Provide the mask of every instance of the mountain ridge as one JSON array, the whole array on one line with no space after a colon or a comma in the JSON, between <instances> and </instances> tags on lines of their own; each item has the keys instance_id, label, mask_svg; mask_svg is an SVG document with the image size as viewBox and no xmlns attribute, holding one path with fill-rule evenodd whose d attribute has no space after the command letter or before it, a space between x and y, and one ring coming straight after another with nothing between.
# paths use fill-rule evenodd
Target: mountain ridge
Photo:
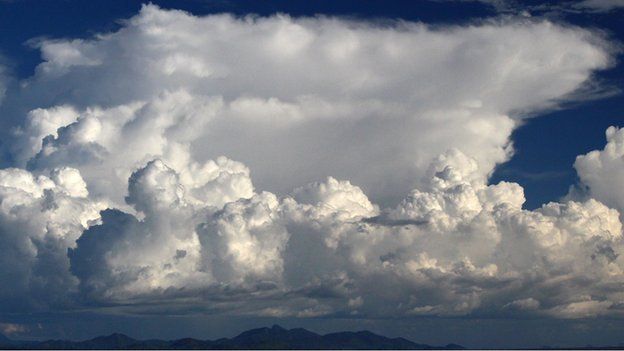
<instances>
[{"instance_id":1,"label":"mountain ridge","mask_svg":"<svg viewBox=\"0 0 624 351\"><path fill-rule=\"evenodd\" d=\"M93 350L116 349L256 349L390 349L432 350L465 349L461 345L451 344L443 346L436 346L416 343L404 338L390 338L367 331L347 332L337 332L321 335L303 328L286 329L278 325L252 329L243 332L232 338L222 338L214 340L204 340L192 338L183 338L172 340L160 340L156 339L144 340L135 339L124 334L116 333L81 341L61 340L29 341L12 340L0 334L0 349L60 349L71 350L82 349Z\"/></svg>"}]
</instances>

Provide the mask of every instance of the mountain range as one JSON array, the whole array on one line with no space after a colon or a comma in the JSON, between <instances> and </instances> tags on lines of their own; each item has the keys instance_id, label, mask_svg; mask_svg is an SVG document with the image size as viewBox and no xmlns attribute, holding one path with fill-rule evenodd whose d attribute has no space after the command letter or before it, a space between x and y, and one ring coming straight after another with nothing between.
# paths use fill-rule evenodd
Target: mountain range
<instances>
[{"instance_id":1,"label":"mountain range","mask_svg":"<svg viewBox=\"0 0 624 351\"><path fill-rule=\"evenodd\" d=\"M271 327L258 328L246 331L232 338L223 338L215 340L203 340L191 338L186 338L174 340L138 340L123 334L116 333L82 341L57 340L35 341L22 341L10 339L0 334L0 349L64 349L68 350L85 349L99 350L104 349L374 349L435 350L464 349L461 345L451 344L443 346L435 346L416 343L404 338L390 338L378 335L368 331L350 332L340 332L321 335L302 328L288 329L275 325Z\"/></svg>"}]
</instances>

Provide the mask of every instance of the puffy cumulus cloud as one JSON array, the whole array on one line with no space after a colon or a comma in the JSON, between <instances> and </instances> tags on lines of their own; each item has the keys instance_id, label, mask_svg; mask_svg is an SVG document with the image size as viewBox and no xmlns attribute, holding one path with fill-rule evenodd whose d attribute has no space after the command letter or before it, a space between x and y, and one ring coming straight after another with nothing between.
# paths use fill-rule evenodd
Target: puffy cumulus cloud
<instances>
[{"instance_id":1,"label":"puffy cumulus cloud","mask_svg":"<svg viewBox=\"0 0 624 351\"><path fill-rule=\"evenodd\" d=\"M611 128L606 150L579 159L576 169L597 199L548 204L535 211L523 210L524 196L521 186L505 182L489 185L486 177L511 154L509 135L523 117L552 106L590 81L592 71L610 66L613 56L606 40L593 32L543 21L508 20L465 26L431 28L423 24L400 23L384 26L333 18L197 16L147 5L117 31L81 40L43 40L38 42L44 61L33 76L9 92L5 112L24 114L3 119L8 143L2 145L17 167L0 171L0 278L15 284L0 286L1 309L112 305L143 312L166 307L169 311L202 310L266 316L382 316L513 314L542 315L567 318L622 314L622 227L617 210L620 206L618 193L602 194L598 183L617 172L619 132ZM582 163L601 161L603 168ZM251 182L251 168L260 190Z\"/></svg>"},{"instance_id":2,"label":"puffy cumulus cloud","mask_svg":"<svg viewBox=\"0 0 624 351\"><path fill-rule=\"evenodd\" d=\"M415 189L395 207L382 208L372 203L360 188L348 182L331 178L295 189L290 196L280 197L268 192L255 193L246 166L225 158L207 162L186 176L160 159L151 160L128 176L125 210L109 209L99 213L105 206L90 200L86 185L75 168L54 169L49 177L18 169L3 170L0 174L2 194L2 239L7 252L3 257L3 279L16 282L11 289L3 288L3 296L29 309L25 297L54 306L74 304L120 304L136 311L143 311L155 302L169 309L188 305L239 314L306 317L328 315L385 316L505 314L553 316L559 318L583 318L605 315L620 316L622 295L619 288L624 281L622 226L618 212L593 199L581 202L550 203L535 211L522 210L524 195L520 185L505 182L489 185L479 173L476 161L454 148L432 161L421 189ZM14 265L18 259L26 264Z\"/></svg>"},{"instance_id":3,"label":"puffy cumulus cloud","mask_svg":"<svg viewBox=\"0 0 624 351\"><path fill-rule=\"evenodd\" d=\"M278 210L279 204L278 200L273 194L264 192L249 199L233 202L228 204L200 227L199 237L203 250L203 269L211 269L218 280L222 282L237 282L246 280L280 282L283 269L283 263L282 254L288 241L288 234L284 226L280 223Z\"/></svg>"},{"instance_id":4,"label":"puffy cumulus cloud","mask_svg":"<svg viewBox=\"0 0 624 351\"><path fill-rule=\"evenodd\" d=\"M618 305L622 295L616 287L622 285L622 228L617 212L594 200L583 202L551 203L536 211L522 210L523 192L519 185L503 182L494 186L473 181L474 162L454 149L434 162L428 190L415 190L395 208L387 209L378 216L355 221L326 216L323 221L299 208L289 210L290 221L295 220L300 225L291 227L291 243L300 235L330 238L324 245L300 244L299 251L286 251L285 256L294 255L291 261L303 260L314 268L300 270L308 274L307 283L320 279L316 287L304 291L322 296L319 291L335 299L330 310L377 315L462 315L476 313L505 312L542 314L566 318L607 314L622 315ZM590 311L585 306L602 306Z\"/></svg>"},{"instance_id":5,"label":"puffy cumulus cloud","mask_svg":"<svg viewBox=\"0 0 624 351\"><path fill-rule=\"evenodd\" d=\"M70 250L71 270L79 280L82 295L91 302L137 304L154 301L164 304L188 304L240 314L305 317L327 315L384 316L509 314L550 316L560 318L583 318L605 315L622 316L620 287L624 280L622 224L618 212L593 199L582 202L550 203L535 211L522 210L524 195L520 185L504 182L488 185L484 178L479 179L475 160L456 150L451 150L432 161L423 189L415 189L395 207L381 209L372 203L358 186L331 178L295 189L290 196L280 198L266 191L216 206L210 202L188 201L189 191L182 185L178 173L157 159L130 175L128 201L138 212L134 214L113 210L103 211L101 224L90 227Z\"/></svg>"},{"instance_id":6,"label":"puffy cumulus cloud","mask_svg":"<svg viewBox=\"0 0 624 351\"><path fill-rule=\"evenodd\" d=\"M377 206L373 205L359 187L353 185L348 181L339 181L329 176L326 181L321 183L317 182L294 190L294 198L297 202L327 209L322 212L331 213L339 213L344 215L343 218L366 217L370 217L375 215L378 211Z\"/></svg>"},{"instance_id":7,"label":"puffy cumulus cloud","mask_svg":"<svg viewBox=\"0 0 624 351\"><path fill-rule=\"evenodd\" d=\"M285 199L288 228L291 235L284 257L287 261L285 275L291 284L302 284L301 293L330 305L325 310L378 315L458 315L495 312L534 313L566 318L589 316L579 307L586 304L603 307L594 314L621 314L618 305L622 297L616 287L622 285L622 229L617 212L594 200L561 204L551 203L536 211L522 210L523 192L519 185L505 182L489 186L474 179L474 162L455 149L438 158L432 165L427 190L415 190L395 208L386 209L379 215L358 220L333 215L320 203L313 208Z\"/></svg>"},{"instance_id":8,"label":"puffy cumulus cloud","mask_svg":"<svg viewBox=\"0 0 624 351\"><path fill-rule=\"evenodd\" d=\"M583 155L577 156L574 166L579 176L581 183L587 187L590 196L599 200L604 203L617 209L624 214L624 130L611 126L606 131L607 144L603 150L595 150Z\"/></svg>"},{"instance_id":9,"label":"puffy cumulus cloud","mask_svg":"<svg viewBox=\"0 0 624 351\"><path fill-rule=\"evenodd\" d=\"M38 108L30 111L27 115L23 126L19 126L14 132L18 137L18 144L15 145L16 153L16 157L21 160L25 160L30 158L42 149L44 138L48 137L57 138L59 129L72 123L78 119L79 114L73 107L60 105L55 107L46 109Z\"/></svg>"},{"instance_id":10,"label":"puffy cumulus cloud","mask_svg":"<svg viewBox=\"0 0 624 351\"><path fill-rule=\"evenodd\" d=\"M34 75L11 93L10 115L4 121L15 142L6 144L17 165L40 171L66 164L79 169L94 195L107 197L122 204L127 177L136 169L157 156L183 174L183 163L201 162L224 155L243 162L252 169L258 186L282 195L299 186L331 176L357 183L376 201L386 205L395 203L422 179L431 159L453 147L475 157L480 177L490 174L495 166L510 156L509 137L518 120L541 109L552 107L588 82L593 71L611 66L613 52L605 38L586 30L537 20L502 20L473 25L432 28L424 24L402 22L386 26L335 18L247 17L237 18L230 15L194 16L183 11L163 10L154 5L145 5L138 15L124 22L119 30L85 39L50 39L37 41L43 60ZM30 111L25 122L19 111Z\"/></svg>"},{"instance_id":11,"label":"puffy cumulus cloud","mask_svg":"<svg viewBox=\"0 0 624 351\"><path fill-rule=\"evenodd\" d=\"M159 159L152 160L131 175L128 182L128 195L125 202L136 210L135 214L114 210L103 211L101 224L90 227L78 240L76 248L70 250L71 270L80 280L81 288L88 298L98 301L123 301L141 296L150 296L157 293L171 293L176 289L190 289L209 286L215 282L215 277L223 277L213 271L225 272L227 263L232 261L233 269L245 276L252 270L262 271L279 268L279 250L272 247L270 240L284 242L270 227L265 228L267 235L256 237L255 233L263 230L263 213L260 207L269 200L267 211L275 207L276 198L259 199L253 195L251 179L240 179L249 173L242 164L223 158L196 167L197 174L188 175L192 181L182 182L183 176ZM215 226L214 233L207 229L197 230L209 217ZM222 279L227 282L239 279L237 275ZM260 255L261 247L267 247L266 257ZM224 201L229 203L223 208Z\"/></svg>"},{"instance_id":12,"label":"puffy cumulus cloud","mask_svg":"<svg viewBox=\"0 0 624 351\"><path fill-rule=\"evenodd\" d=\"M134 205L137 210L149 213L169 212L173 209L186 206L183 199L184 191L180 183L178 174L173 170L168 167L160 160L155 160L148 163L144 168L140 169L132 174L129 180L128 195L127 200L130 204Z\"/></svg>"},{"instance_id":13,"label":"puffy cumulus cloud","mask_svg":"<svg viewBox=\"0 0 624 351\"><path fill-rule=\"evenodd\" d=\"M191 224L183 223L188 217L168 218L158 218L147 216L143 222L130 214L117 210L102 211L102 223L91 227L79 238L75 249L70 249L71 271L79 280L81 293L87 301L105 301L109 303L128 303L134 299L160 296L171 290L182 288L192 289L193 285L211 278L196 268L199 254L199 246Z\"/></svg>"},{"instance_id":14,"label":"puffy cumulus cloud","mask_svg":"<svg viewBox=\"0 0 624 351\"><path fill-rule=\"evenodd\" d=\"M69 261L66 254L68 247L74 247L76 241L87 227L99 219L99 211L104 208L104 204L90 200L84 182L76 169L68 168L55 169L50 176L36 175L24 170L11 168L0 170L0 277L4 283L0 293L3 301L2 310L25 310L53 304L61 307L72 303L67 294L76 291L78 280L69 273Z\"/></svg>"},{"instance_id":15,"label":"puffy cumulus cloud","mask_svg":"<svg viewBox=\"0 0 624 351\"><path fill-rule=\"evenodd\" d=\"M26 125L19 130L19 134L29 145L20 155L30 169L37 170L44 170L63 165L70 165L80 169L95 197L106 197L121 204L126 191L126 181L133 171L155 157L159 157L180 169L182 180L194 188L193 183L206 183L207 179L194 179L193 173L202 173L204 177L221 177L218 173L198 172L198 167L207 167L216 170L220 168L215 164L199 164L191 159L189 140L195 138L202 129L205 123L221 104L220 98L208 98L196 99L183 90L171 93L164 92L149 103L137 102L106 109L97 107L89 108L79 114L75 114L75 109L61 107L50 109L41 109L30 112ZM244 175L249 171L232 162L229 166L232 172ZM37 140L45 133L57 126L55 132ZM207 197L212 190L204 188ZM59 127L58 123L68 123ZM39 149L33 147L40 144Z\"/></svg>"}]
</instances>

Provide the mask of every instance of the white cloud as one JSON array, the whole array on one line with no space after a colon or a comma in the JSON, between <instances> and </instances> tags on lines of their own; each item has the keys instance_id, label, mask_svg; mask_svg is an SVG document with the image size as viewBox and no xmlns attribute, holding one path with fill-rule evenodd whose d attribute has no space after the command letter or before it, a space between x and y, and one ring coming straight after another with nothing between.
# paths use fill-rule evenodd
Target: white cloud
<instances>
[{"instance_id":1,"label":"white cloud","mask_svg":"<svg viewBox=\"0 0 624 351\"><path fill-rule=\"evenodd\" d=\"M102 224L89 228L78 241L75 249L70 250L72 272L80 279L81 289L93 299L122 301L138 296L174 289L191 289L197 287L207 287L215 282L215 276L229 282L238 279L238 275L223 277L212 270L226 271L228 262L233 261L233 269L243 277L251 271L261 271L279 268L279 249L270 247L270 240L279 240L279 236L267 226L267 235L256 237L257 232L262 230L263 222L254 225L255 216L262 218L263 214L257 213L266 201L262 195L253 196L252 187L246 168L240 164L222 157L216 162L210 161L197 169L202 173L189 175L191 181L184 183L180 174L157 158L130 175L126 200L138 213L138 218L131 214L115 210L109 210L103 213ZM277 267L271 267L260 254L265 246L268 251L266 260L276 261ZM255 209L247 209L247 202L235 202L238 198L253 204L260 201ZM267 197L269 209L278 200ZM215 219L208 224L204 224L208 217ZM249 227L240 224L250 220ZM237 217L237 211L242 211L241 218ZM229 203L219 212L223 206L225 200ZM197 229L201 224L202 228L198 234ZM228 173L233 170L241 173Z\"/></svg>"},{"instance_id":2,"label":"white cloud","mask_svg":"<svg viewBox=\"0 0 624 351\"><path fill-rule=\"evenodd\" d=\"M20 169L0 169L0 277L5 283L0 291L4 309L17 310L45 308L46 304L67 305L72 303L67 296L76 290L78 280L69 273L69 260L66 255L67 247L75 247L75 242L86 228L99 219L99 212L106 205L88 199L84 183L77 170L68 168L53 170L51 177L37 176Z\"/></svg>"},{"instance_id":3,"label":"white cloud","mask_svg":"<svg viewBox=\"0 0 624 351\"><path fill-rule=\"evenodd\" d=\"M257 281L267 280L280 283L283 267L282 255L288 240L288 233L278 220L280 216L277 212L279 203L274 194L264 192L256 195L250 199L229 203L206 223L201 225L198 233L202 248L204 269L211 269L215 276L220 281L231 282L235 283L246 280Z\"/></svg>"},{"instance_id":4,"label":"white cloud","mask_svg":"<svg viewBox=\"0 0 624 351\"><path fill-rule=\"evenodd\" d=\"M349 180L363 188L376 201L389 206L418 184L431 160L448 149L458 148L476 159L482 177L510 156L509 135L522 117L553 105L588 82L592 72L611 65L609 44L593 32L537 20L504 20L462 27L431 28L420 23L398 23L386 27L334 18L291 18L287 16L233 18L228 15L197 17L181 11L165 11L148 4L118 31L80 40L44 40L37 42L45 60L17 94L15 111L31 110L31 120L19 126L22 131L10 145L18 166L29 164L32 169L38 170L70 164L80 170L94 195L108 197L121 204L125 190L121 187L131 172L156 156L177 167L177 162L214 160L222 154L249 165L260 188L285 194L295 187L331 176ZM53 135L38 149L42 132ZM74 121L75 113L63 108L73 108L81 116ZM57 133L44 128L64 127Z\"/></svg>"},{"instance_id":5,"label":"white cloud","mask_svg":"<svg viewBox=\"0 0 624 351\"><path fill-rule=\"evenodd\" d=\"M365 303L361 310L373 314L398 315L412 313L434 315L459 315L499 309L505 306L515 306L534 313L568 317L585 314L587 310L564 307L586 296L602 296L599 306L612 306L622 297L619 292L608 293L602 288L619 284L622 278L622 261L618 254L622 248L622 229L617 212L593 200L583 203L549 204L536 211L522 210L523 194L519 185L506 183L496 185L472 184L460 175L466 171L446 164L433 178L429 192L416 190L397 207L386 212L384 220L357 222L331 219L322 222L307 214L300 218L314 220L310 225L318 237L331 236L333 240L328 242L327 247L334 251L333 256L344 257L333 269L347 271L354 285L344 298L363 295ZM622 310L603 308L594 314L621 314ZM504 197L491 196L499 193L506 193Z\"/></svg>"},{"instance_id":6,"label":"white cloud","mask_svg":"<svg viewBox=\"0 0 624 351\"><path fill-rule=\"evenodd\" d=\"M83 293L98 302L158 301L171 304L182 303L191 296L214 308L245 314L295 316L359 313L370 316L463 315L486 312L531 314L567 318L576 318L623 314L619 305L622 295L616 287L624 278L622 228L618 212L592 199L584 202L550 203L535 211L521 209L524 198L521 186L511 183L487 185L474 179L476 162L455 149L433 161L427 190L415 190L395 208L380 210L356 186L332 178L297 189L293 197L279 198L266 192L226 204L221 211L207 203L190 206L185 200L186 193L175 171L156 160L131 175L128 201L146 216L141 220L117 210L104 213L101 226L93 226L79 239L77 247L70 252L72 272L80 279ZM279 301L280 309L275 311L274 301Z\"/></svg>"},{"instance_id":7,"label":"white cloud","mask_svg":"<svg viewBox=\"0 0 624 351\"><path fill-rule=\"evenodd\" d=\"M581 183L588 187L590 196L597 199L606 204L617 209L624 214L624 130L614 127L609 127L606 132L607 144L603 150L595 150L583 155L579 155L576 159L574 166L579 176Z\"/></svg>"},{"instance_id":8,"label":"white cloud","mask_svg":"<svg viewBox=\"0 0 624 351\"><path fill-rule=\"evenodd\" d=\"M116 32L79 40L44 40L37 43L45 60L11 97L12 111L29 111L19 124L11 126L9 152L18 168L0 170L0 277L16 284L0 288L1 309L30 308L34 300L56 308L72 303L119 305L137 312L154 303L175 312L181 304L202 310L257 315L310 317L333 314L371 316L459 315L486 313L538 314L566 318L621 314L623 267L620 214L597 200L618 208L621 195L602 196L578 160L578 173L598 199L547 204L535 211L523 210L524 190L516 183L487 184L488 175L511 154L510 133L526 116L551 107L590 81L593 71L610 66L612 59L608 42L592 32L543 21L505 21L466 26L431 28L423 24L399 23L384 27L336 18L197 16L147 5ZM596 176L600 185L618 166L610 167ZM612 130L607 149L614 148L619 134ZM598 152L596 158L616 162Z\"/></svg>"}]
</instances>

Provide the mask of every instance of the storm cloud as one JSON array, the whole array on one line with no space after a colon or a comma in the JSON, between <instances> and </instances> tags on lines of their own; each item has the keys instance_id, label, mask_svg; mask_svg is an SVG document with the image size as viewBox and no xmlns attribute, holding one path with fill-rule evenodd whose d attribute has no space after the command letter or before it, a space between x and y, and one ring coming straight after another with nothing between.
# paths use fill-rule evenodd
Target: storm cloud
<instances>
[{"instance_id":1,"label":"storm cloud","mask_svg":"<svg viewBox=\"0 0 624 351\"><path fill-rule=\"evenodd\" d=\"M514 153L510 133L528 117L576 99L594 85L593 73L611 66L615 50L603 34L537 19L497 19L469 25L432 27L421 23L399 22L383 24L328 17L301 18L216 15L200 17L147 4L116 31L82 39L38 39L31 42L43 57L33 76L6 90L2 136L7 168L0 171L0 277L15 284L0 286L1 312L115 306L138 314L159 307L177 313L189 310L245 315L287 317L346 316L350 317L504 315L573 318L623 315L624 262L620 211L624 210L622 130L608 129L606 149L579 156L575 166L587 194L583 198L547 204L534 211L525 210L522 186L507 182L488 184L488 176Z\"/></svg>"}]
</instances>

